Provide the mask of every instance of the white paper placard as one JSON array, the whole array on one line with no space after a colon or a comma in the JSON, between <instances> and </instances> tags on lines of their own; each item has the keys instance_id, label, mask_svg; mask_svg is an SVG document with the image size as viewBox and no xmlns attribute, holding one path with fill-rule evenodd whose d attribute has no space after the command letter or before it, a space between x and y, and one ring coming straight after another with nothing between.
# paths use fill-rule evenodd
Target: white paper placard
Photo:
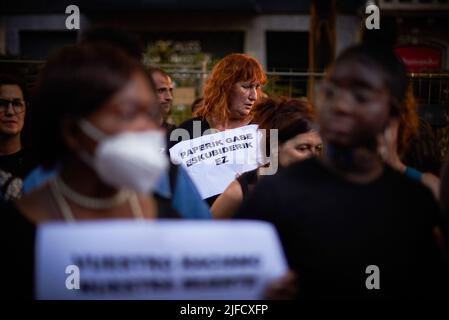
<instances>
[{"instance_id":1,"label":"white paper placard","mask_svg":"<svg viewBox=\"0 0 449 320\"><path fill-rule=\"evenodd\" d=\"M117 220L104 222L50 223L39 226L36 244L36 298L41 299L260 299L268 282L284 274L288 267L275 229L270 223L251 221L149 221Z\"/></svg>"},{"instance_id":2,"label":"white paper placard","mask_svg":"<svg viewBox=\"0 0 449 320\"><path fill-rule=\"evenodd\" d=\"M262 134L258 129L258 125L249 125L202 136L189 140L182 141L178 143L169 150L171 159L173 163L183 165L196 186L203 199L222 193L226 188L236 177L239 174L255 169L262 164L264 160L260 142Z\"/></svg>"}]
</instances>

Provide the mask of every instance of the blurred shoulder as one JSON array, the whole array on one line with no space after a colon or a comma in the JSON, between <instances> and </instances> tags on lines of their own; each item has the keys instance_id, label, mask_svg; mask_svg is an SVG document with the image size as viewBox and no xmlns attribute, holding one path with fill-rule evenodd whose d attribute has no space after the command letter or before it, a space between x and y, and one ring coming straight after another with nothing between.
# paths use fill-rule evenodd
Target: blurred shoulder
<instances>
[{"instance_id":1,"label":"blurred shoulder","mask_svg":"<svg viewBox=\"0 0 449 320\"><path fill-rule=\"evenodd\" d=\"M318 159L314 157L315 158L310 158L305 160L294 163L285 168L281 168L278 174L276 174L280 179L285 180L295 180L302 179L302 180L311 178L313 179L322 178L329 173L328 169L323 166Z\"/></svg>"}]
</instances>

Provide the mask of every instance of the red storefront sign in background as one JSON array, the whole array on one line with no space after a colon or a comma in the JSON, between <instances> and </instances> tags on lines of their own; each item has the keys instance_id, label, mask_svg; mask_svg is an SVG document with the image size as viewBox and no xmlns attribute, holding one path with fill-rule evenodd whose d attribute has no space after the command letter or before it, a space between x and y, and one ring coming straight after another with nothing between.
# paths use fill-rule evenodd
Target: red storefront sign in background
<instances>
[{"instance_id":1,"label":"red storefront sign in background","mask_svg":"<svg viewBox=\"0 0 449 320\"><path fill-rule=\"evenodd\" d=\"M419 46L403 46L395 49L396 54L400 57L407 68L407 71L411 72L430 71L436 71L441 70L442 66L442 51L438 48Z\"/></svg>"}]
</instances>

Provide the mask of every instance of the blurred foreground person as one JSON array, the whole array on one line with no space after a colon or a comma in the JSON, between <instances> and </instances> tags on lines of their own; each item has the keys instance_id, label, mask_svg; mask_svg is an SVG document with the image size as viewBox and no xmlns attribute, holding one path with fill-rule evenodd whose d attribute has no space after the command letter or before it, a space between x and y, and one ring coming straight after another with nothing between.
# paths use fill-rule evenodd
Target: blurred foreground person
<instances>
[{"instance_id":1,"label":"blurred foreground person","mask_svg":"<svg viewBox=\"0 0 449 320\"><path fill-rule=\"evenodd\" d=\"M121 52L110 47L75 46L65 48L48 62L42 74L34 99L35 108L41 116L35 119L36 135L36 148L45 168L60 167L59 173L46 185L24 197L17 205L21 212L35 223L51 220L68 220L124 217L147 218L154 218L158 215L155 200L147 196L153 188L157 180L168 164L165 155L160 152L164 145L164 137L162 132L158 130L154 119L158 114L154 93L144 72L139 65ZM62 107L59 103L69 96Z\"/></svg>"},{"instance_id":2,"label":"blurred foreground person","mask_svg":"<svg viewBox=\"0 0 449 320\"><path fill-rule=\"evenodd\" d=\"M23 138L22 134L25 124L25 120L27 116L27 102L25 96L25 86L20 80L8 75L0 75L0 199L11 200L20 198L21 194L23 179L33 167L34 163L30 150L24 147L22 142Z\"/></svg>"},{"instance_id":3,"label":"blurred foreground person","mask_svg":"<svg viewBox=\"0 0 449 320\"><path fill-rule=\"evenodd\" d=\"M390 120L398 116L398 106L404 99L407 86L407 79L404 67L390 50L359 45L348 49L342 53L328 73L321 87L316 103L321 136L326 147L322 157L309 159L292 165L277 175L262 179L237 214L238 218L267 220L274 223L279 231L290 266L299 274L299 293L304 299L323 298L346 298L359 299L413 297L440 298L447 292L447 267L444 263L441 243L436 235L441 235L442 220L432 193L425 187L384 164L377 152L377 137L385 128Z\"/></svg>"},{"instance_id":4,"label":"blurred foreground person","mask_svg":"<svg viewBox=\"0 0 449 320\"><path fill-rule=\"evenodd\" d=\"M161 175L156 184L153 193L158 207L158 211L161 216L170 216L175 212L184 218L205 219L210 219L209 207L202 200L195 186L184 169L176 165L170 163L168 169ZM135 35L121 29L100 27L87 30L82 34L81 41L81 45L102 45L111 46L120 50L135 62L140 64L143 52L143 45ZM58 168L45 170L41 165L26 176L23 182L23 193L26 194L40 186L57 174ZM165 72L159 69L150 67L151 72L158 70L163 73L162 78L150 76L149 78L152 89L164 89L156 91L159 107L164 108L166 102L170 102L170 107L172 98L171 93L172 86L171 79L168 84L165 78ZM159 112L159 119L153 119L158 126L162 125L165 131L174 129L167 126L164 127L162 122L163 116L162 112ZM165 80L156 84L156 80ZM158 110L150 110L154 114ZM163 101L164 106L160 105Z\"/></svg>"},{"instance_id":5,"label":"blurred foreground person","mask_svg":"<svg viewBox=\"0 0 449 320\"><path fill-rule=\"evenodd\" d=\"M71 46L63 49L47 63L41 75L33 101L36 110L34 143L42 164L46 168L60 167L56 176L41 187L29 193L19 201L1 209L7 231L3 235L9 263L4 266L9 276L6 285L9 296L31 298L33 280L35 224L54 220L67 221L120 218L153 219L158 217L158 209L154 200L149 194L156 180L167 165L167 159L160 151L165 140L162 132L156 130L157 125L152 118L158 117L155 93L151 88L146 75L138 63L130 59L120 51L109 47Z\"/></svg>"},{"instance_id":6,"label":"blurred foreground person","mask_svg":"<svg viewBox=\"0 0 449 320\"><path fill-rule=\"evenodd\" d=\"M383 159L392 167L410 178L420 182L427 186L433 193L436 199L439 199L439 195L440 181L438 177L429 172L421 172L405 164L402 160L410 145L410 141L417 135L419 120L416 108L416 103L410 86L407 91L406 97L399 107L399 115L390 121L387 127L379 137L379 151Z\"/></svg>"},{"instance_id":7,"label":"blurred foreground person","mask_svg":"<svg viewBox=\"0 0 449 320\"><path fill-rule=\"evenodd\" d=\"M308 102L300 100L292 100L282 99L278 100L270 99L264 99L254 107L253 115L254 113L253 121L259 125L259 129L264 129L267 145L270 146L270 155L276 156L280 167L286 167L294 162L301 161L319 154L322 149L322 141L314 125L314 115L312 107ZM214 218L228 218L232 217L240 205L242 200L246 199L260 178L260 168L244 173L231 183L224 192L220 195L211 208L212 213ZM278 142L277 149L274 151L274 146L269 140L270 130L278 130ZM278 155L272 155L275 151Z\"/></svg>"}]
</instances>

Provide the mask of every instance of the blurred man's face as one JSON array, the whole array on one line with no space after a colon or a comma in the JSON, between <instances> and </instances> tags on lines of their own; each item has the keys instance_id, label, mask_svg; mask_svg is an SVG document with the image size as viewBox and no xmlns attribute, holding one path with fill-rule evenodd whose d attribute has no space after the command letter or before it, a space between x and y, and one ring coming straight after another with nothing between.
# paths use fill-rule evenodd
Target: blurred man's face
<instances>
[{"instance_id":1,"label":"blurred man's face","mask_svg":"<svg viewBox=\"0 0 449 320\"><path fill-rule=\"evenodd\" d=\"M168 116L171 110L173 99L173 83L170 77L164 75L159 72L155 72L152 76L154 82L156 86L158 100L161 110L162 116L163 114L164 120Z\"/></svg>"},{"instance_id":2,"label":"blurred man's face","mask_svg":"<svg viewBox=\"0 0 449 320\"><path fill-rule=\"evenodd\" d=\"M22 91L18 85L10 84L0 85L0 135L12 136L19 135L22 130L24 125L25 111L25 103Z\"/></svg>"}]
</instances>

